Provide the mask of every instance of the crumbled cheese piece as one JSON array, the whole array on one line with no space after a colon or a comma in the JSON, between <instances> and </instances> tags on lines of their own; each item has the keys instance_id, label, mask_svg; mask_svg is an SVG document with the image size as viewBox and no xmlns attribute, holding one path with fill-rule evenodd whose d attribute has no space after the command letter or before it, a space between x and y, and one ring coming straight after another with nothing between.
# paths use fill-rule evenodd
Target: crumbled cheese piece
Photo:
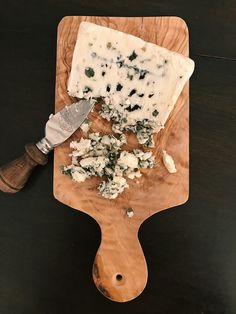
<instances>
[{"instance_id":1,"label":"crumbled cheese piece","mask_svg":"<svg viewBox=\"0 0 236 314\"><path fill-rule=\"evenodd\" d=\"M72 175L72 179L77 182L83 182L88 178L89 178L88 174L86 172L83 168L79 167L73 167L73 170L71 174Z\"/></svg>"},{"instance_id":2,"label":"crumbled cheese piece","mask_svg":"<svg viewBox=\"0 0 236 314\"><path fill-rule=\"evenodd\" d=\"M115 177L111 180L108 180L108 182L103 181L99 186L98 188L101 195L105 198L110 199L114 199L120 194L124 191L124 189L128 187L128 185L125 178L121 177Z\"/></svg>"},{"instance_id":3,"label":"crumbled cheese piece","mask_svg":"<svg viewBox=\"0 0 236 314\"><path fill-rule=\"evenodd\" d=\"M132 208L128 208L126 212L128 217L131 218L134 216L134 210Z\"/></svg>"},{"instance_id":4,"label":"crumbled cheese piece","mask_svg":"<svg viewBox=\"0 0 236 314\"><path fill-rule=\"evenodd\" d=\"M101 156L97 156L99 157L88 157L81 160L80 159L80 164L82 168L86 169L93 168L98 174L98 175L102 172L106 165L109 161L109 159L105 157Z\"/></svg>"},{"instance_id":5,"label":"crumbled cheese piece","mask_svg":"<svg viewBox=\"0 0 236 314\"><path fill-rule=\"evenodd\" d=\"M133 179L137 177L137 178L142 176L143 175L139 172L141 171L137 171L135 172L131 172L127 174L127 177L131 179Z\"/></svg>"},{"instance_id":6,"label":"crumbled cheese piece","mask_svg":"<svg viewBox=\"0 0 236 314\"><path fill-rule=\"evenodd\" d=\"M72 165L62 167L62 173L71 176L74 181L81 182L92 177L92 176L107 177L109 181L104 181L99 185L98 189L101 195L106 198L114 199L128 187L125 177L132 179L140 177L142 175L140 171L141 168L151 168L154 166L155 162L151 152L144 152L138 149L133 150L132 152L124 151L120 152L121 148L126 142L126 138L123 133L118 139L112 135L106 135L102 136L98 133L89 133L89 139L82 139L79 141L73 141L70 145L74 150L70 155L72 158Z\"/></svg>"},{"instance_id":7,"label":"crumbled cheese piece","mask_svg":"<svg viewBox=\"0 0 236 314\"><path fill-rule=\"evenodd\" d=\"M138 166L138 158L131 153L124 151L120 154L120 156L118 160L118 164L123 165L127 167L133 168L137 168Z\"/></svg>"},{"instance_id":8,"label":"crumbled cheese piece","mask_svg":"<svg viewBox=\"0 0 236 314\"><path fill-rule=\"evenodd\" d=\"M105 104L101 108L100 112L101 116L109 121L113 121L112 129L115 133L122 134L123 131L131 131L137 135L138 142L148 147L154 147L153 134L156 128L164 128L159 124L158 124L154 121L149 120L145 119L131 122L128 123L127 115L122 115L118 110L110 108L112 107Z\"/></svg>"},{"instance_id":9,"label":"crumbled cheese piece","mask_svg":"<svg viewBox=\"0 0 236 314\"><path fill-rule=\"evenodd\" d=\"M109 136L107 135L106 135L102 137L101 143L106 145L110 145L111 141Z\"/></svg>"},{"instance_id":10,"label":"crumbled cheese piece","mask_svg":"<svg viewBox=\"0 0 236 314\"><path fill-rule=\"evenodd\" d=\"M85 154L90 150L91 145L91 141L90 139L86 139L80 138L82 139L78 142L76 141L72 141L70 144L70 148L77 150L72 153L74 157L75 156L81 156Z\"/></svg>"},{"instance_id":11,"label":"crumbled cheese piece","mask_svg":"<svg viewBox=\"0 0 236 314\"><path fill-rule=\"evenodd\" d=\"M152 154L151 152L145 152L142 156L142 158L140 159L145 160L149 160L147 159L151 158Z\"/></svg>"},{"instance_id":12,"label":"crumbled cheese piece","mask_svg":"<svg viewBox=\"0 0 236 314\"><path fill-rule=\"evenodd\" d=\"M176 173L177 171L177 170L175 166L174 160L173 160L172 156L170 156L164 149L163 151L163 162L166 168L169 172L170 173Z\"/></svg>"},{"instance_id":13,"label":"crumbled cheese piece","mask_svg":"<svg viewBox=\"0 0 236 314\"><path fill-rule=\"evenodd\" d=\"M72 163L74 165L79 165L78 158L78 157L73 155L73 154L74 153L70 154Z\"/></svg>"},{"instance_id":14,"label":"crumbled cheese piece","mask_svg":"<svg viewBox=\"0 0 236 314\"><path fill-rule=\"evenodd\" d=\"M87 134L90 128L90 123L88 119L86 119L80 127L85 135Z\"/></svg>"}]
</instances>

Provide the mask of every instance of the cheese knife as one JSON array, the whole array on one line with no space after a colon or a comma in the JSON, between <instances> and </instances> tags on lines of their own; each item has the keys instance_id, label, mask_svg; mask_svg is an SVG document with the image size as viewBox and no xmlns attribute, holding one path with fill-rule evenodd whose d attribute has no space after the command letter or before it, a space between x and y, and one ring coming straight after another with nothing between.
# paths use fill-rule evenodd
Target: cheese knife
<instances>
[{"instance_id":1,"label":"cheese knife","mask_svg":"<svg viewBox=\"0 0 236 314\"><path fill-rule=\"evenodd\" d=\"M31 143L25 145L25 153L20 157L5 165L0 167L0 190L4 192L15 193L21 190L26 184L34 167L38 165L45 165L48 160L47 154L56 147L68 139L81 125L87 117L94 105L96 101L92 99L89 100L81 100L63 108L63 109L55 114L50 115L45 127L45 136L40 141L35 144Z\"/></svg>"}]
</instances>

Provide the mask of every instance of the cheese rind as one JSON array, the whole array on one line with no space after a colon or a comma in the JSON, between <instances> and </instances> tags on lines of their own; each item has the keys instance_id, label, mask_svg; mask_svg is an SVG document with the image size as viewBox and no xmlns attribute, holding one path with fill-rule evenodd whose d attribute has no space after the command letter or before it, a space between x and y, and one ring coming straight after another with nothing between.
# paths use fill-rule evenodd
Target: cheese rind
<instances>
[{"instance_id":1,"label":"cheese rind","mask_svg":"<svg viewBox=\"0 0 236 314\"><path fill-rule=\"evenodd\" d=\"M68 91L70 95L77 97L104 97L107 105L121 113L122 117L125 117L127 125L133 125L138 121L145 119L156 122L156 126L155 131L157 132L163 127L179 96L185 84L190 77L194 69L194 62L190 59L182 55L159 46L152 43L146 42L139 38L113 29L87 22L81 22L72 61L72 68L68 84Z\"/></svg>"}]
</instances>

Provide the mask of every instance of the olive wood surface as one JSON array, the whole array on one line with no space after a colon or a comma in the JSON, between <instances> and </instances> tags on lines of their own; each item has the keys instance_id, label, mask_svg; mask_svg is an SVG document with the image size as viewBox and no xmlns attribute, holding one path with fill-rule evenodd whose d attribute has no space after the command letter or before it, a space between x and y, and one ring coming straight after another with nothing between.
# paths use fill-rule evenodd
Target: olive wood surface
<instances>
[{"instance_id":1,"label":"olive wood surface","mask_svg":"<svg viewBox=\"0 0 236 314\"><path fill-rule=\"evenodd\" d=\"M84 212L93 217L101 227L102 239L93 265L93 279L100 292L113 301L124 302L135 298L142 292L146 285L148 276L147 264L138 238L138 231L141 224L152 215L162 210L185 203L188 199L189 187L189 86L186 84L165 126L155 137L155 148L152 152L156 155L157 165L154 169L142 170L143 176L137 180L128 180L129 187L116 200L107 200L98 195L97 186L101 179L93 178L82 183L73 182L70 178L62 174L59 169L60 165L69 164L71 160L69 156L70 151L69 144L70 140L79 140L83 134L80 129L64 143L55 149L54 156L54 196L61 202L73 208ZM67 104L73 103L73 99L67 95L67 83L71 67L71 63L78 29L81 21L89 21L135 35L143 39L160 45L188 56L188 29L184 21L177 17L109 17L67 16L62 19L58 27L56 78L56 93L55 108L56 112L60 110ZM94 110L90 115L92 126L91 131L97 131L103 134L111 132L110 125L98 115L99 105ZM163 165L161 159L163 148L174 158L177 169L177 174L169 174ZM138 146L135 136L129 135L126 149L131 149ZM131 207L134 211L134 215L131 219L126 215L126 210Z\"/></svg>"}]
</instances>

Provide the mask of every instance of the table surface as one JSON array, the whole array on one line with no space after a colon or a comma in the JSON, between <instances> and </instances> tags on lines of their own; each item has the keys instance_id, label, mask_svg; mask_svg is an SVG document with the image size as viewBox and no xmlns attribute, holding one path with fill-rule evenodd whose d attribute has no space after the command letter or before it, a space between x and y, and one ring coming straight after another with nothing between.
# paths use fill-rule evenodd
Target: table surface
<instances>
[{"instance_id":1,"label":"table surface","mask_svg":"<svg viewBox=\"0 0 236 314\"><path fill-rule=\"evenodd\" d=\"M91 270L94 258L100 242L100 229L93 219L56 201L52 194L52 178L53 156L51 156L47 167L38 167L24 191L14 195L0 194L0 314L42 314L107 313L167 314L236 314L236 308L236 139L236 87L236 4L234 0L220 1L160 1L150 0L139 2L133 0L119 1L114 0L106 1L28 1L1 1L0 22L1 47L0 52L0 143L2 148L0 152L0 165L21 154L25 143L38 140L43 134L44 123L54 108L56 41L57 24L64 15L164 16L173 15L182 17L188 23L190 35L190 56L196 61L196 68L190 83L190 199L186 204L160 213L145 222L138 233L149 266L149 282L141 296L133 301L123 304L115 303L104 298L97 290L92 281Z\"/></svg>"}]
</instances>

